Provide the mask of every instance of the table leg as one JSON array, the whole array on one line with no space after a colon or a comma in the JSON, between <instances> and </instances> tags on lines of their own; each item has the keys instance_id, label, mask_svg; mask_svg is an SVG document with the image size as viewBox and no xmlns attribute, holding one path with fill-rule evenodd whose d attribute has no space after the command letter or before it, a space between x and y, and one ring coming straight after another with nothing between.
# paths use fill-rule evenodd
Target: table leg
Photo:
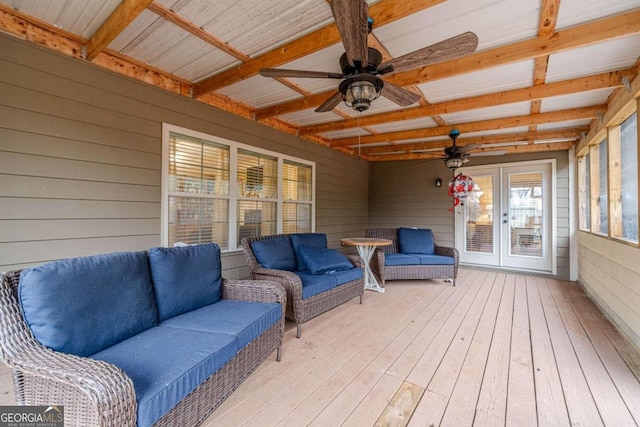
<instances>
[{"instance_id":1,"label":"table leg","mask_svg":"<svg viewBox=\"0 0 640 427\"><path fill-rule=\"evenodd\" d=\"M376 247L372 246L357 245L357 249L360 256L364 262L364 285L365 289L376 291L384 294L385 289L380 286L377 281L370 267L370 261Z\"/></svg>"}]
</instances>

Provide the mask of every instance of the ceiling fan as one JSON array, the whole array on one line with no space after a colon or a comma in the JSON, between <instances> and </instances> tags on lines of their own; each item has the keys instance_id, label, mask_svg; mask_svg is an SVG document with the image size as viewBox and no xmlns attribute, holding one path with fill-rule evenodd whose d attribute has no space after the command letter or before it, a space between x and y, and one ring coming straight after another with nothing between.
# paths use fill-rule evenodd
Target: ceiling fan
<instances>
[{"instance_id":1,"label":"ceiling fan","mask_svg":"<svg viewBox=\"0 0 640 427\"><path fill-rule=\"evenodd\" d=\"M462 146L456 145L456 140L460 135L460 131L457 129L452 129L449 134L449 136L452 140L452 145L444 149L445 155L442 157L446 166L450 169L454 171L459 168L465 163L469 161L468 156L493 156L506 154L506 150L495 150L491 151L474 153L472 151L482 146L478 144L469 144Z\"/></svg>"},{"instance_id":2,"label":"ceiling fan","mask_svg":"<svg viewBox=\"0 0 640 427\"><path fill-rule=\"evenodd\" d=\"M455 170L462 166L464 163L468 162L467 156L469 156L471 151L481 146L477 144L470 144L463 146L456 145L456 139L460 136L460 131L457 129L452 129L448 136L452 139L452 145L444 149L445 154L443 157L445 165L451 170Z\"/></svg>"},{"instance_id":3,"label":"ceiling fan","mask_svg":"<svg viewBox=\"0 0 640 427\"><path fill-rule=\"evenodd\" d=\"M334 0L329 4L345 50L339 61L342 73L268 68L260 69L260 75L267 77L322 78L341 79L338 91L317 108L316 112L332 111L342 100L348 106L359 112L367 110L373 100L381 95L402 107L408 106L418 101L420 96L408 90L382 80L379 76L393 72L399 72L422 67L435 63L460 57L475 51L478 44L478 38L473 32L467 32L383 63L381 52L367 45L367 35L371 32L373 21L368 15L368 8L365 0Z\"/></svg>"}]
</instances>

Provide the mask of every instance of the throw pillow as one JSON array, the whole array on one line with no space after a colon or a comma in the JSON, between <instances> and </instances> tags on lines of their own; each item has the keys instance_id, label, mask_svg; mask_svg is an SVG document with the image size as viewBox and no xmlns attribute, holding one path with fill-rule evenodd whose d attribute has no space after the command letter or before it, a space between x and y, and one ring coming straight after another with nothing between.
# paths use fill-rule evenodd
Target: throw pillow
<instances>
[{"instance_id":1,"label":"throw pillow","mask_svg":"<svg viewBox=\"0 0 640 427\"><path fill-rule=\"evenodd\" d=\"M433 235L431 229L403 228L398 228L398 241L400 252L406 254L422 254L431 255L435 254L435 249Z\"/></svg>"},{"instance_id":2,"label":"throw pillow","mask_svg":"<svg viewBox=\"0 0 640 427\"><path fill-rule=\"evenodd\" d=\"M260 240L252 241L251 246L254 254L259 264L264 268L280 270L295 271L297 266L296 260L296 256L288 236L279 236Z\"/></svg>"},{"instance_id":3,"label":"throw pillow","mask_svg":"<svg viewBox=\"0 0 640 427\"><path fill-rule=\"evenodd\" d=\"M326 234L320 233L298 233L296 234L291 234L290 237L292 245L297 257L297 262L298 270L303 270L308 269L301 256L298 249L302 246L321 248L327 248L327 241Z\"/></svg>"},{"instance_id":4,"label":"throw pillow","mask_svg":"<svg viewBox=\"0 0 640 427\"><path fill-rule=\"evenodd\" d=\"M345 270L353 268L352 264L346 256L333 249L309 247L307 246L300 246L299 251L301 257L311 273L314 274L322 274L336 271Z\"/></svg>"}]
</instances>

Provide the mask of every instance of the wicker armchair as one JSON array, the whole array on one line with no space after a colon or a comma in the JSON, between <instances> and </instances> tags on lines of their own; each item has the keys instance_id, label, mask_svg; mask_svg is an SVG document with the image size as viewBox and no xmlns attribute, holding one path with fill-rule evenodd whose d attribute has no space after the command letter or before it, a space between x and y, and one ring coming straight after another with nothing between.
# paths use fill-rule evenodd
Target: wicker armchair
<instances>
[{"instance_id":1,"label":"wicker armchair","mask_svg":"<svg viewBox=\"0 0 640 427\"><path fill-rule=\"evenodd\" d=\"M386 246L377 247L371 261L372 269L380 277L383 287L386 280L429 279L439 278L442 279L450 279L455 287L455 280L457 277L459 257L458 249L440 246L434 243L436 255L448 256L454 258L454 265L424 265L416 264L391 266L385 265L385 254L395 254L400 252L399 247L397 234L398 228L389 228L387 229L367 229L365 232L366 237L386 239L391 240L393 244Z\"/></svg>"},{"instance_id":2,"label":"wicker armchair","mask_svg":"<svg viewBox=\"0 0 640 427\"><path fill-rule=\"evenodd\" d=\"M297 337L301 338L302 324L312 318L333 308L357 296L360 296L360 305L363 301L364 283L363 279L354 280L331 290L303 299L302 281L293 271L280 270L263 268L257 260L250 243L255 241L277 237L288 236L285 234L242 238L243 249L252 278L256 280L266 280L279 283L285 288L287 296L286 318L295 321L297 328ZM361 258L355 255L346 255L355 267L363 268L364 264Z\"/></svg>"},{"instance_id":3,"label":"wicker armchair","mask_svg":"<svg viewBox=\"0 0 640 427\"><path fill-rule=\"evenodd\" d=\"M102 426L135 427L137 423L137 408L136 397L132 381L120 368L103 361L57 352L43 346L37 342L24 319L17 295L21 271L13 271L0 275L0 360L12 369L16 405L64 405L66 426ZM279 361L284 331L284 321L276 323L245 347L232 359L156 422L153 426L198 426L276 349ZM282 303L287 296L279 284L242 280L232 281L223 279L222 290L224 299Z\"/></svg>"}]
</instances>

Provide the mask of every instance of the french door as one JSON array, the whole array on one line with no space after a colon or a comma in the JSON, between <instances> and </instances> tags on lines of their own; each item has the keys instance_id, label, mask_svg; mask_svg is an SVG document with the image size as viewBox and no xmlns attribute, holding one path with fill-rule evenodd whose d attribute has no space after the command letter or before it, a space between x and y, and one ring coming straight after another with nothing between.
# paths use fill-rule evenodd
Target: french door
<instances>
[{"instance_id":1,"label":"french door","mask_svg":"<svg viewBox=\"0 0 640 427\"><path fill-rule=\"evenodd\" d=\"M472 167L461 169L460 172L472 177L475 185L474 190L456 209L456 246L460 253L460 259L462 263L555 273L554 192L553 176L554 172L554 163L550 161L483 167Z\"/></svg>"}]
</instances>

